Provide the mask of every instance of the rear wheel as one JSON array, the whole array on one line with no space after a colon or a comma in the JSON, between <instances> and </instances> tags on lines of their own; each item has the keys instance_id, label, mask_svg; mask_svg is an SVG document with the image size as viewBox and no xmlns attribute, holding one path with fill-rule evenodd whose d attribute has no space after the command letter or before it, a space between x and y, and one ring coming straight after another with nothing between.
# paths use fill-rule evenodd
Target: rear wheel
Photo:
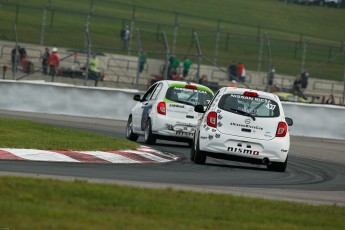
<instances>
[{"instance_id":1,"label":"rear wheel","mask_svg":"<svg viewBox=\"0 0 345 230\"><path fill-rule=\"evenodd\" d=\"M129 140L133 141L137 141L137 140L139 136L139 135L133 133L133 127L132 116L129 116L126 128L126 138Z\"/></svg>"},{"instance_id":2,"label":"rear wheel","mask_svg":"<svg viewBox=\"0 0 345 230\"><path fill-rule=\"evenodd\" d=\"M192 144L190 147L191 147L190 158L191 161L194 161L195 157L195 143L194 145L195 139L193 139Z\"/></svg>"},{"instance_id":3,"label":"rear wheel","mask_svg":"<svg viewBox=\"0 0 345 230\"><path fill-rule=\"evenodd\" d=\"M194 141L196 141L196 143L194 157L194 162L197 164L205 164L206 160L206 156L207 157L205 152L200 150L199 147L199 141L198 139Z\"/></svg>"},{"instance_id":4,"label":"rear wheel","mask_svg":"<svg viewBox=\"0 0 345 230\"><path fill-rule=\"evenodd\" d=\"M288 158L286 158L285 162L273 162L269 165L266 167L270 170L276 171L279 172L284 172L286 171Z\"/></svg>"},{"instance_id":5,"label":"rear wheel","mask_svg":"<svg viewBox=\"0 0 345 230\"><path fill-rule=\"evenodd\" d=\"M144 139L146 144L155 144L156 142L156 137L153 133L152 135L152 126L151 121L152 120L148 119L145 127L145 132Z\"/></svg>"}]
</instances>

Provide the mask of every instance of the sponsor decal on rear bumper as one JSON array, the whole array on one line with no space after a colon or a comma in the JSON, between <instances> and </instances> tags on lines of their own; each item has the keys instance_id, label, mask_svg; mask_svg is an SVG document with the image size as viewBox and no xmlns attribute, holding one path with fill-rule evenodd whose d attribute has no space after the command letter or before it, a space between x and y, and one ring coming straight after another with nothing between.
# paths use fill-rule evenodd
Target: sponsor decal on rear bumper
<instances>
[{"instance_id":1,"label":"sponsor decal on rear bumper","mask_svg":"<svg viewBox=\"0 0 345 230\"><path fill-rule=\"evenodd\" d=\"M234 147L229 147L228 146L227 151L238 153L241 153L249 155L256 155L256 156L260 154L259 151L247 149Z\"/></svg>"}]
</instances>

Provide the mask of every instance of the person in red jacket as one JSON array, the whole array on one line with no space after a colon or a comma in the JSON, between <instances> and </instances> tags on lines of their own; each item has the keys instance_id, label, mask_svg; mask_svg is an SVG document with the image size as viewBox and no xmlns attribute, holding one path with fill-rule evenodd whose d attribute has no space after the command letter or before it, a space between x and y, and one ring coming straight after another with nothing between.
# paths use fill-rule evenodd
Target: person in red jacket
<instances>
[{"instance_id":1,"label":"person in red jacket","mask_svg":"<svg viewBox=\"0 0 345 230\"><path fill-rule=\"evenodd\" d=\"M49 66L49 72L50 76L56 76L57 74L58 68L60 64L60 58L57 52L58 52L58 50L55 46L52 50L52 52L49 56L47 62Z\"/></svg>"},{"instance_id":2,"label":"person in red jacket","mask_svg":"<svg viewBox=\"0 0 345 230\"><path fill-rule=\"evenodd\" d=\"M237 66L237 75L239 76L237 76L240 82L244 82L245 80L246 75L246 71L244 66L243 63L239 62Z\"/></svg>"}]
</instances>

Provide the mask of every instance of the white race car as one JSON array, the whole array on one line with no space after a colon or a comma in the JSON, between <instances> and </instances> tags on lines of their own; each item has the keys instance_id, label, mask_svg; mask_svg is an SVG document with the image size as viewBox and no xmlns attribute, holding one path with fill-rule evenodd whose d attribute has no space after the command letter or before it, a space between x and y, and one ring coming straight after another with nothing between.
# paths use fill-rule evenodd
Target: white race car
<instances>
[{"instance_id":1,"label":"white race car","mask_svg":"<svg viewBox=\"0 0 345 230\"><path fill-rule=\"evenodd\" d=\"M192 144L195 127L198 121L198 116L201 115L193 110L196 105L206 107L212 99L214 95L212 90L205 86L193 83L178 81L164 80L157 82L148 89L141 99L140 95L134 95L134 100L139 101L132 110L129 116L126 129L126 138L132 141L136 141L140 135L144 135L145 144L154 144L157 139L162 139L187 142L190 146Z\"/></svg>"},{"instance_id":2,"label":"white race car","mask_svg":"<svg viewBox=\"0 0 345 230\"><path fill-rule=\"evenodd\" d=\"M197 164L205 164L207 156L215 158L226 159L236 161L267 165L267 169L283 172L286 170L290 145L290 140L288 127L294 123L291 118L285 117L282 105L279 99L276 95L270 93L241 88L223 87L216 94L214 98L205 110L203 106L196 106L194 110L204 114L197 125L191 150L190 158Z\"/></svg>"}]
</instances>

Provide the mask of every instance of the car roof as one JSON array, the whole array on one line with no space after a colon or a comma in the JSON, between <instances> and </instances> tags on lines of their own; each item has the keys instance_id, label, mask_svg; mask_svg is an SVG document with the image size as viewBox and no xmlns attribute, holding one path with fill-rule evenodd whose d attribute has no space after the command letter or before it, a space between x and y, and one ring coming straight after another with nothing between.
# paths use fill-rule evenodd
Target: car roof
<instances>
[{"instance_id":1,"label":"car roof","mask_svg":"<svg viewBox=\"0 0 345 230\"><path fill-rule=\"evenodd\" d=\"M255 92L260 96L258 97L269 99L276 101L278 101L279 100L277 96L277 95L270 93L258 90L256 90L245 88L240 88L228 87L224 87L220 89L220 93L221 92L224 94L228 94L232 93L237 94L241 94L241 95L245 92Z\"/></svg>"},{"instance_id":2,"label":"car roof","mask_svg":"<svg viewBox=\"0 0 345 230\"><path fill-rule=\"evenodd\" d=\"M156 83L162 82L168 85L168 87L175 85L181 85L183 86L188 85L192 85L197 86L198 89L205 90L212 94L212 95L214 94L212 90L208 87L204 85L195 83L195 82L182 81L168 80L162 80Z\"/></svg>"}]
</instances>

